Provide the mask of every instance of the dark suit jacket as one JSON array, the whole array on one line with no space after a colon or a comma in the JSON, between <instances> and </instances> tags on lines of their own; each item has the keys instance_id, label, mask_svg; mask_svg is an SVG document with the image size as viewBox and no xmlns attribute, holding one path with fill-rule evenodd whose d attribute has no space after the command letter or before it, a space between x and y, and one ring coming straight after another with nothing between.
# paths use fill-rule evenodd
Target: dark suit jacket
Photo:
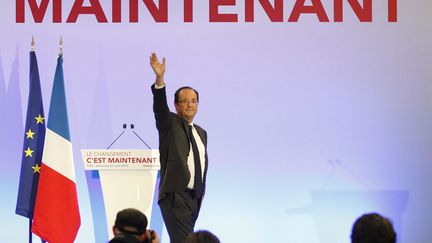
<instances>
[{"instance_id":1,"label":"dark suit jacket","mask_svg":"<svg viewBox=\"0 0 432 243\"><path fill-rule=\"evenodd\" d=\"M156 121L156 125L159 135L159 149L160 155L161 173L159 189L159 200L165 197L168 192L183 192L187 187L191 176L187 164L187 160L190 149L190 141L188 123L184 118L174 113L170 112L167 104L166 91L165 87L160 89L156 89L153 83L152 90L154 100L153 109ZM194 125L205 147L205 164L203 182L203 197L205 190L205 185L208 165L207 146L207 132L199 126L195 124Z\"/></svg>"}]
</instances>

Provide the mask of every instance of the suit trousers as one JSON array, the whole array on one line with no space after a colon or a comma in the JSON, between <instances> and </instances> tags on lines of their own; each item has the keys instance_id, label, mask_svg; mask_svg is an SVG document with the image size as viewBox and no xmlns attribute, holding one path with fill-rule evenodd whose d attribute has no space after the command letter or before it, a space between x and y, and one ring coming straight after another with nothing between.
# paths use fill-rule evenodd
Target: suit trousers
<instances>
[{"instance_id":1,"label":"suit trousers","mask_svg":"<svg viewBox=\"0 0 432 243\"><path fill-rule=\"evenodd\" d=\"M158 203L170 238L170 243L185 243L188 235L193 232L196 220L198 217L199 211L200 199L193 194L192 190L187 190L183 192L177 192L167 193L167 196L161 199L160 199Z\"/></svg>"}]
</instances>

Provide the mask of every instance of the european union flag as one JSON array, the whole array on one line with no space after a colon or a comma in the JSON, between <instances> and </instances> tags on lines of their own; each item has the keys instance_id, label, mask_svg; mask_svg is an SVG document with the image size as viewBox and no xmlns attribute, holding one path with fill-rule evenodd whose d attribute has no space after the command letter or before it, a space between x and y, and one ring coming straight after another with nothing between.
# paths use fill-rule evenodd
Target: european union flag
<instances>
[{"instance_id":1,"label":"european union flag","mask_svg":"<svg viewBox=\"0 0 432 243\"><path fill-rule=\"evenodd\" d=\"M30 219L30 225L33 217L41 165L46 129L42 98L41 88L37 60L36 55L34 51L30 51L30 85L27 112L23 146L20 178L18 195L16 209L16 213Z\"/></svg>"}]
</instances>

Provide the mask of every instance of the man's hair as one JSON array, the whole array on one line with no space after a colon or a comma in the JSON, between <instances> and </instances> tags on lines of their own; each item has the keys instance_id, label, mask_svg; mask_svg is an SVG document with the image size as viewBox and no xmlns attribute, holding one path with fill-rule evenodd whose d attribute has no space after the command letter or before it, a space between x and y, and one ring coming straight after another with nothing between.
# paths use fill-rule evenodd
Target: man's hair
<instances>
[{"instance_id":1,"label":"man's hair","mask_svg":"<svg viewBox=\"0 0 432 243\"><path fill-rule=\"evenodd\" d=\"M179 102L179 95L180 91L184 90L185 89L189 89L193 90L196 94L197 98L197 101L199 101L199 95L198 91L197 91L191 87L187 86L182 86L184 87L180 87L179 90L178 88L174 95L174 100L176 104Z\"/></svg>"},{"instance_id":2,"label":"man's hair","mask_svg":"<svg viewBox=\"0 0 432 243\"><path fill-rule=\"evenodd\" d=\"M145 232L147 227L148 222L146 216L140 211L136 209L130 208L119 211L117 214L114 227L123 232L126 233L139 235ZM133 228L137 230L135 231L129 230L129 228ZM128 227L128 229L124 229L126 228L124 227Z\"/></svg>"},{"instance_id":3,"label":"man's hair","mask_svg":"<svg viewBox=\"0 0 432 243\"><path fill-rule=\"evenodd\" d=\"M220 241L215 235L208 231L205 230L194 232L190 234L189 235L186 240L186 243L220 243Z\"/></svg>"},{"instance_id":4,"label":"man's hair","mask_svg":"<svg viewBox=\"0 0 432 243\"><path fill-rule=\"evenodd\" d=\"M396 243L396 234L393 228L393 226L390 220L376 213L371 213L369 214L365 214L356 220L353 226L351 234L351 243Z\"/></svg>"}]
</instances>

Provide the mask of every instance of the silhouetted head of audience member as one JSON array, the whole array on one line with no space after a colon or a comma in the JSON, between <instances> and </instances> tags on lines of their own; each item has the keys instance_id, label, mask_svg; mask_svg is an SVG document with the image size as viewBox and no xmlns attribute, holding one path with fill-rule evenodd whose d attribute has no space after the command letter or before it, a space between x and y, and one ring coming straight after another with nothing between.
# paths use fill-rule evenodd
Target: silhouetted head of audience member
<instances>
[{"instance_id":1,"label":"silhouetted head of audience member","mask_svg":"<svg viewBox=\"0 0 432 243\"><path fill-rule=\"evenodd\" d=\"M215 235L208 231L205 230L194 232L190 234L189 235L186 240L186 243L220 243L220 241Z\"/></svg>"},{"instance_id":2,"label":"silhouetted head of audience member","mask_svg":"<svg viewBox=\"0 0 432 243\"><path fill-rule=\"evenodd\" d=\"M351 243L396 243L396 234L393 228L393 226L390 220L376 213L371 213L369 214L365 214L356 220L353 226L351 234Z\"/></svg>"},{"instance_id":3,"label":"silhouetted head of audience member","mask_svg":"<svg viewBox=\"0 0 432 243\"><path fill-rule=\"evenodd\" d=\"M136 209L130 208L119 211L118 214L117 212L115 223L113 227L113 233L115 237L109 243L134 243L145 242L147 237L146 236L146 230L148 222L146 217L143 213Z\"/></svg>"}]
</instances>

